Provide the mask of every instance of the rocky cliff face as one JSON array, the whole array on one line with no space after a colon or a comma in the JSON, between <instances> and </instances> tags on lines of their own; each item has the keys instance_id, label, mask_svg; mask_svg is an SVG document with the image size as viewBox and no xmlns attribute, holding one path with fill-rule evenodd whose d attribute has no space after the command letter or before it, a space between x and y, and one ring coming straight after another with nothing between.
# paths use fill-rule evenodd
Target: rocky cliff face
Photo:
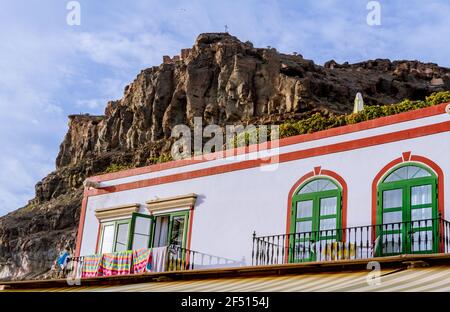
<instances>
[{"instance_id":1,"label":"rocky cliff face","mask_svg":"<svg viewBox=\"0 0 450 312\"><path fill-rule=\"evenodd\" d=\"M170 149L170 134L173 126L179 124L192 125L194 117L202 117L205 124L215 123L221 125L239 122L274 123L289 119L301 118L308 111L328 111L339 115L352 111L354 95L362 91L366 104L370 105L394 103L406 99L421 99L435 91L450 90L450 70L431 63L426 64L415 61L392 61L380 59L353 64L338 64L334 61L328 61L323 67L298 55L287 55L279 53L274 49L255 48L250 42L244 43L226 33L200 34L192 49L183 49L180 55L172 58L165 56L161 65L143 70L131 84L125 87L123 98L106 104L104 116L74 115L69 117L69 129L61 146L56 162L56 170L36 185L36 196L27 206L0 218L0 278L30 278L44 276L60 249L66 246L74 247L82 195L82 182L88 176L103 172L111 163L140 166L152 163L152 158Z\"/></svg>"}]
</instances>

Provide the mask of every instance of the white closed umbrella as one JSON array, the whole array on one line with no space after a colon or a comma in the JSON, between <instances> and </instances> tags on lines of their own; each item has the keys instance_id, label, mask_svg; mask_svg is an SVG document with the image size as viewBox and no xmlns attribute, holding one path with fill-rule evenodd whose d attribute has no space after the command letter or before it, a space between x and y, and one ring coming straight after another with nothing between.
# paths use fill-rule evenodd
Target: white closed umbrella
<instances>
[{"instance_id":1,"label":"white closed umbrella","mask_svg":"<svg viewBox=\"0 0 450 312\"><path fill-rule=\"evenodd\" d=\"M358 92L355 97L354 104L354 108L353 113L357 113L363 111L364 109L364 103L362 95L360 92Z\"/></svg>"}]
</instances>

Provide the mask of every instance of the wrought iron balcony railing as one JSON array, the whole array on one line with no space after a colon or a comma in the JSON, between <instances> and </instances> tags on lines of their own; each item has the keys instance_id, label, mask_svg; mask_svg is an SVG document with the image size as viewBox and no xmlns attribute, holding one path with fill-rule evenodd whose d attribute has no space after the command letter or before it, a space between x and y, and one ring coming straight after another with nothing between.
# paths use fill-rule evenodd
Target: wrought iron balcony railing
<instances>
[{"instance_id":1,"label":"wrought iron balcony railing","mask_svg":"<svg viewBox=\"0 0 450 312\"><path fill-rule=\"evenodd\" d=\"M316 231L285 234L257 237L255 232L253 236L252 265L265 265L304 262L359 259L406 254L450 253L450 222L438 218L422 220L375 225L351 227L340 229L323 229Z\"/></svg>"}]
</instances>

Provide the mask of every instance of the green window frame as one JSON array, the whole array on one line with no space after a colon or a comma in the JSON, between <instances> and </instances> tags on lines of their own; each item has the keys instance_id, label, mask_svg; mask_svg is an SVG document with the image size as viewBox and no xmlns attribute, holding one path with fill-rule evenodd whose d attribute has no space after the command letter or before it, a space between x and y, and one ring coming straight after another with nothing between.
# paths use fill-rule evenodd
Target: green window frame
<instances>
[{"instance_id":1,"label":"green window frame","mask_svg":"<svg viewBox=\"0 0 450 312\"><path fill-rule=\"evenodd\" d=\"M291 234L289 253L290 262L306 262L317 260L316 248L317 244L325 244L341 240L341 236L342 216L342 188L338 183L326 176L320 176L306 181L299 186L292 197L291 218L290 230ZM336 197L334 213L330 213L322 212L323 202ZM314 183L318 184L320 180L323 183L330 183L322 189L312 189L306 192L301 191ZM323 225L332 224L328 220L336 219L333 227L321 227ZM299 231L298 226L300 226L308 224L307 229L303 231ZM304 208L311 211L305 215L298 210Z\"/></svg>"},{"instance_id":2,"label":"green window frame","mask_svg":"<svg viewBox=\"0 0 450 312\"><path fill-rule=\"evenodd\" d=\"M176 226L180 224L177 223L177 219L183 219L183 224L181 241L178 245L183 248L186 248L187 240L187 236L189 229L189 210L185 210L181 211L171 212L158 214L153 216L154 218L152 233L152 246L156 245L155 244L156 232L155 234L156 229L156 225L159 218L167 217L168 219L167 234L166 232L167 238L167 245L173 244L174 237Z\"/></svg>"},{"instance_id":3,"label":"green window frame","mask_svg":"<svg viewBox=\"0 0 450 312\"><path fill-rule=\"evenodd\" d=\"M392 168L377 186L377 215L376 238L379 242L375 251L375 256L386 256L404 253L432 253L437 252L439 243L439 235L438 217L439 219L437 186L438 180L436 174L428 167L418 163L408 162ZM414 203L412 199L413 190L424 187L431 187L430 202L424 203ZM412 219L414 212L423 213L426 209L431 209L431 217L424 219ZM397 174L401 168L404 172L408 171L412 172L416 170L421 173L416 177L408 172L406 178L402 178ZM401 220L396 220L392 222L385 221L388 215L400 217L401 215ZM388 193L398 193L394 201L388 197ZM396 175L395 179L390 178Z\"/></svg>"}]
</instances>

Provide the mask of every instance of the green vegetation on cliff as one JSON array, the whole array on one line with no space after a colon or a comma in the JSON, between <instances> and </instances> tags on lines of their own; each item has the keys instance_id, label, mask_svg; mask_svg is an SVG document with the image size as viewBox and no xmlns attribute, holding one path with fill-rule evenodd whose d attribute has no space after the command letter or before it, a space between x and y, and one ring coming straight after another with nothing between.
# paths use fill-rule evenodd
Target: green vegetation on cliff
<instances>
[{"instance_id":1,"label":"green vegetation on cliff","mask_svg":"<svg viewBox=\"0 0 450 312\"><path fill-rule=\"evenodd\" d=\"M318 112L315 113L309 117L298 121L287 121L280 124L280 138L315 132L346 125L355 124L360 122L374 119L423 108L447 102L450 102L450 94L449 90L444 92L435 92L422 101L412 101L407 99L397 104L374 106L366 106L364 110L358 113L346 115L337 115Z\"/></svg>"}]
</instances>

